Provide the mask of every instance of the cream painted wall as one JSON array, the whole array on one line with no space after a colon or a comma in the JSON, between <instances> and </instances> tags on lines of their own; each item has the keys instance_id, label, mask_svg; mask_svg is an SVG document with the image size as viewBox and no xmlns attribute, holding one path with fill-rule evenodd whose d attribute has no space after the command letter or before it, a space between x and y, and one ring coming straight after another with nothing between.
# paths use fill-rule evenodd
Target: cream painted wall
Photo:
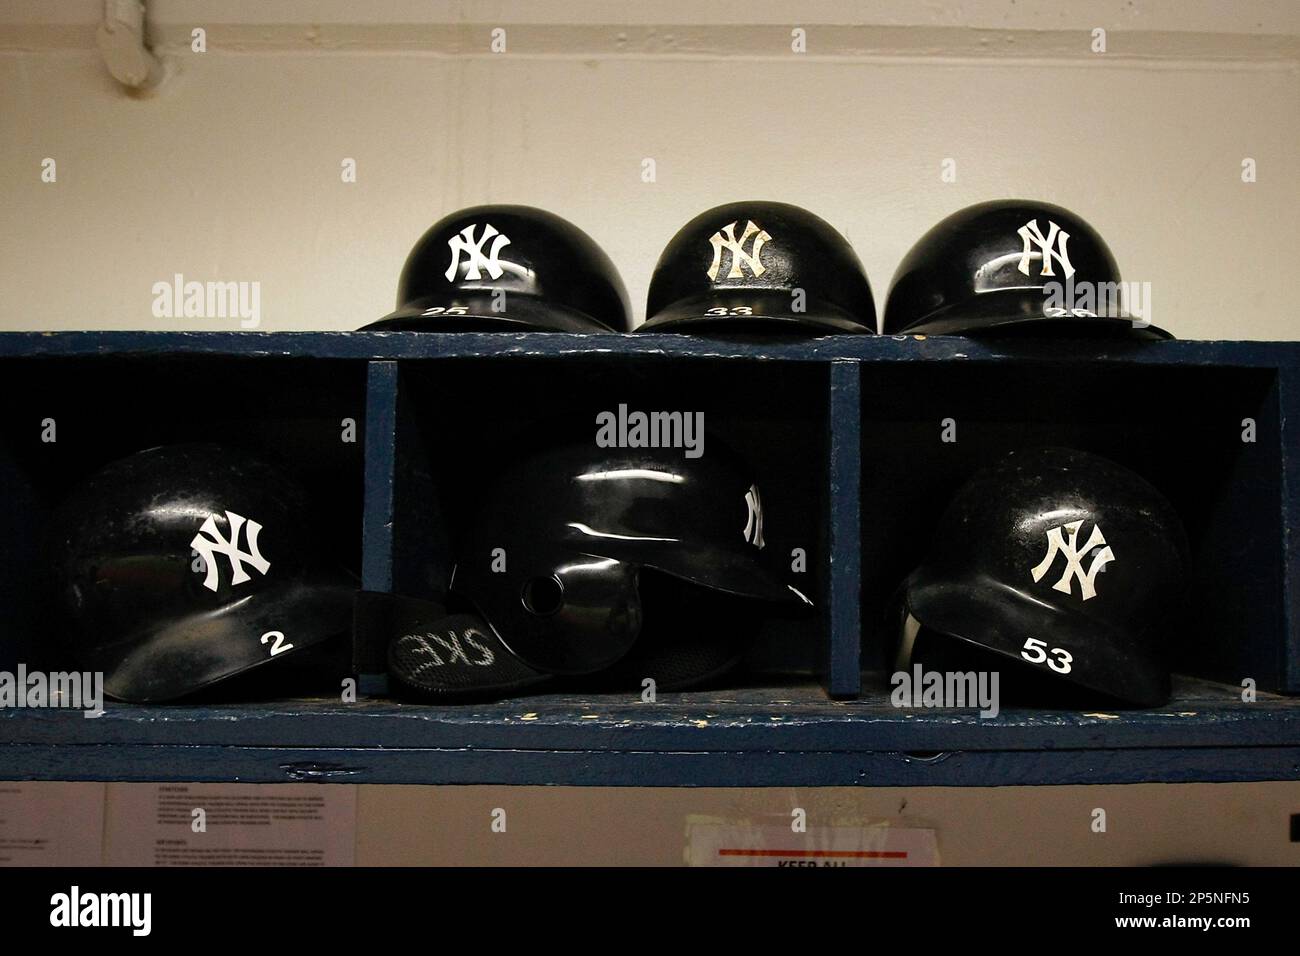
<instances>
[{"instance_id":1,"label":"cream painted wall","mask_svg":"<svg viewBox=\"0 0 1300 956\"><path fill-rule=\"evenodd\" d=\"M83 28L53 43L31 42L31 28L0 21L0 329L239 328L236 320L154 318L152 285L180 273L187 279L261 282L261 329L353 329L391 309L400 265L413 240L439 215L479 201L523 202L551 208L589 231L619 264L640 319L653 262L678 225L714 203L763 196L804 205L839 226L860 252L882 307L891 274L910 244L939 218L966 204L997 196L1034 196L1073 207L1106 235L1127 279L1152 282L1152 320L1185 338L1294 339L1300 329L1300 261L1294 232L1300 179L1300 63L1288 38L1269 55L1202 58L858 55L688 55L580 51L532 55L518 38L505 54L432 55L375 45L359 51L237 47L199 55L184 46L184 23L170 22L166 57L174 73L155 95L134 99L114 84ZM357 159L358 183L340 182L343 158ZM940 162L956 159L958 182L940 182ZM56 159L58 182L41 182L41 161ZM1258 182L1240 180L1244 157L1257 160ZM657 183L641 182L642 159L656 160ZM832 25L811 34L830 44Z\"/></svg>"}]
</instances>

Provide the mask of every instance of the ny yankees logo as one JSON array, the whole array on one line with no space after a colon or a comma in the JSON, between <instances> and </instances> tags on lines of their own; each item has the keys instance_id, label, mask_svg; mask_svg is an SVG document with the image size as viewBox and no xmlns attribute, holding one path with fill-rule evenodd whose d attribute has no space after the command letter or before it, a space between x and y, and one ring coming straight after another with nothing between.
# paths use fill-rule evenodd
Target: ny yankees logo
<instances>
[{"instance_id":1,"label":"ny yankees logo","mask_svg":"<svg viewBox=\"0 0 1300 956\"><path fill-rule=\"evenodd\" d=\"M245 562L264 576L270 568L270 562L262 556L258 547L258 536L262 528L260 524L227 510L225 514L230 527L230 539L224 537L217 525L217 515L209 515L189 545L202 556L206 574L202 585L213 592L218 591L219 577L216 555L223 554L229 560L232 572L230 582L232 586L248 581L250 577L244 569ZM238 547L241 531L245 533L248 546L247 552Z\"/></svg>"},{"instance_id":2,"label":"ny yankees logo","mask_svg":"<svg viewBox=\"0 0 1300 956\"><path fill-rule=\"evenodd\" d=\"M735 234L737 222L733 221L711 236L709 241L713 249L712 263L707 272L709 279L716 281L721 263L722 252L724 248L730 252L730 267L725 277L730 279L743 278L742 264L748 267L753 277L759 277L766 271L759 258L763 244L771 240L771 236L751 221L748 221L741 237L737 240ZM752 238L751 252L746 253L743 246Z\"/></svg>"},{"instance_id":3,"label":"ny yankees logo","mask_svg":"<svg viewBox=\"0 0 1300 956\"><path fill-rule=\"evenodd\" d=\"M467 258L463 279L479 280L484 269L492 279L499 279L503 273L498 257L502 250L511 240L490 224L484 223L480 236L476 241L472 235L476 224L469 224L447 242L452 256L444 277L452 282L461 263L462 252ZM483 248L490 238L493 242L485 256Z\"/></svg>"},{"instance_id":4,"label":"ny yankees logo","mask_svg":"<svg viewBox=\"0 0 1300 956\"><path fill-rule=\"evenodd\" d=\"M1072 277L1075 271L1068 258L1067 245L1070 235L1049 219L1049 233L1044 237L1036 220L1032 219L1017 231L1024 243L1017 270L1026 276L1030 275L1029 262L1031 258L1038 258L1042 260L1041 276L1051 276L1055 274L1052 268L1052 260L1055 259L1060 265L1066 278ZM1033 251L1030 244L1038 246L1038 251Z\"/></svg>"},{"instance_id":5,"label":"ny yankees logo","mask_svg":"<svg viewBox=\"0 0 1300 956\"><path fill-rule=\"evenodd\" d=\"M763 534L763 520L761 500L756 485L751 485L745 496L748 513L744 533L745 540L761 550L765 545Z\"/></svg>"},{"instance_id":6,"label":"ny yankees logo","mask_svg":"<svg viewBox=\"0 0 1300 956\"><path fill-rule=\"evenodd\" d=\"M1046 531L1049 545L1048 551L1041 563L1032 569L1033 582L1039 582L1049 571L1059 553L1064 555L1066 562L1065 571L1052 588L1067 594L1072 594L1072 579L1078 579L1081 591L1081 599L1085 601L1096 596L1095 579L1107 564L1115 559L1112 549L1107 545L1100 527L1094 523L1092 532L1082 549L1076 546L1083 520L1076 520ZM1098 549L1087 571L1083 569L1082 558L1094 549Z\"/></svg>"}]
</instances>

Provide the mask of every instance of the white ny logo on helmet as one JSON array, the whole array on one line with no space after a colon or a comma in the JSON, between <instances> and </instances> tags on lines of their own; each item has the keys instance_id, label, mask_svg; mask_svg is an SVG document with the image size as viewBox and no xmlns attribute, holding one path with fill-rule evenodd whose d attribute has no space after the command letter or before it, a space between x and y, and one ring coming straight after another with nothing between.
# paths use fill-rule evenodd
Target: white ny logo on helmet
<instances>
[{"instance_id":1,"label":"white ny logo on helmet","mask_svg":"<svg viewBox=\"0 0 1300 956\"><path fill-rule=\"evenodd\" d=\"M262 575L266 574L271 564L261 554L258 548L258 536L262 528L260 524L244 517L227 510L225 514L230 527L230 539L223 536L217 525L217 515L209 515L189 545L202 556L206 572L203 586L212 591L218 591L219 577L216 554L224 554L229 561L232 572L230 582L232 586L248 581L250 577L244 569L245 562ZM243 551L238 546L242 530L247 538L248 551Z\"/></svg>"},{"instance_id":2,"label":"white ny logo on helmet","mask_svg":"<svg viewBox=\"0 0 1300 956\"><path fill-rule=\"evenodd\" d=\"M452 256L444 277L452 282L461 263L462 252L467 257L463 279L479 280L484 269L492 279L499 279L503 273L498 257L502 250L511 240L490 224L484 222L479 239L474 239L475 224L469 224L447 242ZM490 238L493 242L485 256L483 248Z\"/></svg>"},{"instance_id":3,"label":"white ny logo on helmet","mask_svg":"<svg viewBox=\"0 0 1300 956\"><path fill-rule=\"evenodd\" d=\"M749 220L741 236L737 241L735 234L737 222L733 221L711 236L709 241L713 249L712 263L707 272L709 279L716 281L721 263L722 253L724 248L730 252L730 267L725 277L730 279L743 278L742 264L748 267L753 277L759 277L766 271L759 258L763 244L771 239L771 235ZM751 252L745 252L744 244L752 239Z\"/></svg>"},{"instance_id":4,"label":"white ny logo on helmet","mask_svg":"<svg viewBox=\"0 0 1300 956\"><path fill-rule=\"evenodd\" d=\"M1052 528L1046 532L1049 545L1048 551L1041 563L1032 569L1033 582L1039 582L1050 570L1058 554L1064 555L1066 562L1065 571L1052 588L1067 594L1072 594L1072 580L1078 579L1081 590L1081 599L1085 601L1096 595L1095 580L1098 573L1115 558L1099 526L1094 523L1092 533L1082 548L1077 547L1078 534L1084 521L1078 520ZM1082 558L1094 549L1098 549L1085 573L1082 564Z\"/></svg>"},{"instance_id":5,"label":"white ny logo on helmet","mask_svg":"<svg viewBox=\"0 0 1300 956\"><path fill-rule=\"evenodd\" d=\"M1035 258L1042 260L1041 276L1051 276L1055 274L1052 268L1052 260L1055 259L1060 265L1066 278L1072 277L1075 271L1068 258L1067 245L1070 234L1061 229L1054 221L1049 220L1049 230L1047 236L1043 236L1035 218L1019 228L1018 232L1024 244L1017 270L1026 276L1030 275L1029 260ZM1037 246L1038 252L1032 249L1033 244Z\"/></svg>"},{"instance_id":6,"label":"white ny logo on helmet","mask_svg":"<svg viewBox=\"0 0 1300 956\"><path fill-rule=\"evenodd\" d=\"M763 534L763 518L761 501L757 485L752 485L744 496L748 511L744 534L745 540L761 550L765 545Z\"/></svg>"}]
</instances>

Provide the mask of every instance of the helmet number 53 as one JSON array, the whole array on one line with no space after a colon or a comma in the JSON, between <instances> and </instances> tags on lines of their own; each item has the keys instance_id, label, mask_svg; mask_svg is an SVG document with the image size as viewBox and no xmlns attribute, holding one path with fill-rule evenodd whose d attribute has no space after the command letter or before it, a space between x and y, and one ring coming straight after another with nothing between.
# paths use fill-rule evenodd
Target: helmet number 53
<instances>
[{"instance_id":1,"label":"helmet number 53","mask_svg":"<svg viewBox=\"0 0 1300 956\"><path fill-rule=\"evenodd\" d=\"M1021 653L1022 658L1032 663L1046 663L1049 668L1060 673L1069 673L1071 669L1072 655L1064 649L1058 648L1048 648L1044 641L1030 637L1025 643ZM1049 652L1052 656L1049 660Z\"/></svg>"},{"instance_id":2,"label":"helmet number 53","mask_svg":"<svg viewBox=\"0 0 1300 956\"><path fill-rule=\"evenodd\" d=\"M261 636L260 644L266 645L269 642L273 642L270 651L270 656L274 657L279 654L288 651L295 646L291 643L286 643L284 634L279 631L269 631Z\"/></svg>"}]
</instances>

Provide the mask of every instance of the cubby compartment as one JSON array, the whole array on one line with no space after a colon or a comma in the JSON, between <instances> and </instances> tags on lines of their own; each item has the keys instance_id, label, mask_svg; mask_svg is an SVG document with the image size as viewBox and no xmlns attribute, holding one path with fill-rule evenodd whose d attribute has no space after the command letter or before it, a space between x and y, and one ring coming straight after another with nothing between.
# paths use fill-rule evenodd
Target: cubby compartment
<instances>
[{"instance_id":1,"label":"cubby compartment","mask_svg":"<svg viewBox=\"0 0 1300 956\"><path fill-rule=\"evenodd\" d=\"M663 411L704 416L706 459L712 442L723 446L748 466L761 494L763 547L757 558L776 578L797 588L813 602L813 609L775 613L762 621L746 656L744 671L725 680L782 682L813 674L825 681L830 637L827 615L827 496L828 478L827 365L815 362L768 363L720 358L596 352L583 354L414 359L371 367L371 457L378 467L371 484L382 488L391 475L390 493L373 497L367 517L367 548L374 548L365 587L425 598L445 597L453 568L496 471L528 449L560 441L596 443L597 415ZM382 647L358 648L358 669L364 679L382 669Z\"/></svg>"},{"instance_id":2,"label":"cubby compartment","mask_svg":"<svg viewBox=\"0 0 1300 956\"><path fill-rule=\"evenodd\" d=\"M0 518L0 669L11 670L19 661L34 669L66 668L48 611L42 560L43 540L49 515L70 490L106 464L156 445L203 442L245 450L292 475L306 488L330 562L360 575L365 363L332 359L267 356L140 355L120 354L0 359L0 483L5 501Z\"/></svg>"},{"instance_id":3,"label":"cubby compartment","mask_svg":"<svg viewBox=\"0 0 1300 956\"><path fill-rule=\"evenodd\" d=\"M1277 368L1051 360L1041 355L1022 361L947 361L862 365L862 597L864 670L887 673L891 667L885 610L895 588L924 558L951 497L975 472L1013 450L1059 445L1102 455L1142 475L1174 504L1187 531L1193 558L1192 587L1173 627L1170 662L1174 672L1234 684L1251 677L1262 690L1300 691L1286 665L1290 635L1283 584L1286 553L1283 489L1284 457ZM876 693L885 682L868 680Z\"/></svg>"},{"instance_id":4,"label":"cubby compartment","mask_svg":"<svg viewBox=\"0 0 1300 956\"><path fill-rule=\"evenodd\" d=\"M1300 683L1300 493L1300 347L1290 343L1167 342L1140 349L1107 343L1002 343L952 338L837 336L811 340L720 342L686 335L74 333L0 336L0 479L8 507L1 510L0 663L51 664L36 552L48 511L73 484L106 462L162 441L219 441L246 447L304 479L331 525L339 559L371 590L438 598L494 469L522 435L541 440L557 418L593 435L598 410L703 411L707 428L751 465L765 503L764 552L775 565L800 546L809 556L800 587L817 605L809 618L770 620L755 637L746 669L715 685L643 702L637 695L574 691L437 707L389 699L384 683L384 646L356 646L359 697L200 699L159 706L112 704L97 721L65 709L0 708L0 778L710 786L986 785L1300 779ZM969 710L894 708L884 692L882 615L891 592L924 556L944 508L965 479L1009 449L1064 444L1106 455L1145 476L1177 505L1192 541L1196 578L1180 627L1170 706L1103 713L1007 707L991 720ZM1256 678L1259 700L1241 701L1243 678ZM41 441L44 420L54 419L56 442ZM943 442L944 419L952 418L956 442ZM342 440L353 419L357 442Z\"/></svg>"}]
</instances>

